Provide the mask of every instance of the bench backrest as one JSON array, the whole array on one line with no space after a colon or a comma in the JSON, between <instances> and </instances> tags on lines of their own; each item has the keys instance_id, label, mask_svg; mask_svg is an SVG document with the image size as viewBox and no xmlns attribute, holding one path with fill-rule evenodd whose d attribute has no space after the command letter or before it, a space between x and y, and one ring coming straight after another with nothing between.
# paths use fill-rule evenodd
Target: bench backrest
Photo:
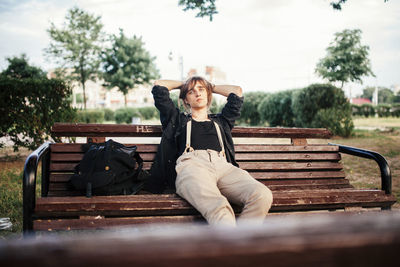
<instances>
[{"instance_id":1,"label":"bench backrest","mask_svg":"<svg viewBox=\"0 0 400 267\"><path fill-rule=\"evenodd\" d=\"M338 147L324 144L320 145L308 144L306 138L328 138L332 135L325 129L272 128L235 127L232 133L233 137L291 138L291 144L235 144L236 159L241 168L247 170L252 176L268 186L271 190L312 189L316 188L324 189L351 187L345 177L340 160L340 155L338 151ZM73 143L56 143L51 145L49 171L48 196L65 196L78 195L68 183L75 167L83 157L81 144ZM52 133L60 137L85 137L95 142L104 142L106 137L160 137L162 132L161 126L131 125L74 124L55 124L52 129ZM156 153L158 144L137 144L139 153L144 160L144 168L149 169Z\"/></svg>"}]
</instances>

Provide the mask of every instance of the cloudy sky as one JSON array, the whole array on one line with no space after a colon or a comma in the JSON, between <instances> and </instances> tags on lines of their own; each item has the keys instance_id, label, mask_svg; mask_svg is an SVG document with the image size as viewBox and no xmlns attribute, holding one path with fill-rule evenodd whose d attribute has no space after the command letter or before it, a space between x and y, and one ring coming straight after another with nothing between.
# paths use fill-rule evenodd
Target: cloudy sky
<instances>
[{"instance_id":1,"label":"cloudy sky","mask_svg":"<svg viewBox=\"0 0 400 267\"><path fill-rule=\"evenodd\" d=\"M351 84L346 87L351 88L353 95L361 92L362 87L379 85L389 87L400 83L400 1L390 0L386 3L382 0L348 0L341 12L333 10L329 4L331 0L245 0L216 0L218 12L211 23L207 18L195 18L195 12L183 12L177 0L85 0L79 1L57 0L0 0L0 71L8 65L5 58L26 52L31 64L47 69L54 67L53 63L46 61L42 51L49 45L49 38L46 31L52 21L58 26L62 25L68 9L77 6L93 14L101 16L105 32L110 33L118 33L118 29L122 28L128 36L142 36L146 47L152 55L157 57L156 64L163 78L179 78L179 70L178 57L183 57L184 72L207 65L216 66L226 73L228 82L240 85L247 91L261 90L269 92L302 87L322 80L315 75L314 70L318 60L326 54L325 50L334 37L334 33L347 29L362 29L362 43L370 46L370 58L376 78L368 77L363 79L363 85ZM174 58L171 62L167 54L172 51Z\"/></svg>"}]
</instances>

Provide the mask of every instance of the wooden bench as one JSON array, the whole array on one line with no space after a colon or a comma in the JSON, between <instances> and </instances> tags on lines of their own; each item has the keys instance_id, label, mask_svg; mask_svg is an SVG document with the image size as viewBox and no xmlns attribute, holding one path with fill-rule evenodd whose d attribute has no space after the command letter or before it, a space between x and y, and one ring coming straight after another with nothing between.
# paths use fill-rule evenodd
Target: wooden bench
<instances>
[{"instance_id":1,"label":"wooden bench","mask_svg":"<svg viewBox=\"0 0 400 267\"><path fill-rule=\"evenodd\" d=\"M244 139L245 144L235 144L236 158L240 166L273 191L274 200L270 212L282 212L347 209L352 207L389 209L397 200L391 193L391 176L388 164L382 156L374 152L332 144L309 144L307 139L328 139L332 134L325 129L266 128L235 127L232 133L234 138ZM69 186L68 182L75 166L83 157L81 143L48 143L42 145L28 157L25 164L23 182L23 232L42 230L42 231L84 229L103 229L108 227L147 223L204 221L200 214L187 202L175 194L143 194L124 196L96 196L89 198L80 195ZM85 137L88 142L104 142L106 138L128 137L134 138L140 154L144 160L144 168L149 170L157 149L157 142L148 143L149 137L160 137L162 133L161 126L135 125L71 124L55 124L52 129L53 134L62 137ZM382 190L355 189L345 177L340 152L373 159L377 162L381 172ZM286 144L259 144L259 138L286 138L291 141ZM41 197L36 197L36 173L40 161L42 164ZM234 206L235 212L240 213L241 207Z\"/></svg>"}]
</instances>

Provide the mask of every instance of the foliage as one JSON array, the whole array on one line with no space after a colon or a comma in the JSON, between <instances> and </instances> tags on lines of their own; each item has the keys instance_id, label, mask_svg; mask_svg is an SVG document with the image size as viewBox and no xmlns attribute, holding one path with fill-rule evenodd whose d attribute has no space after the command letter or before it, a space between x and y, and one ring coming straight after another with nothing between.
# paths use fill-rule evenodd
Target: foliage
<instances>
[{"instance_id":1,"label":"foliage","mask_svg":"<svg viewBox=\"0 0 400 267\"><path fill-rule=\"evenodd\" d=\"M391 109L391 113L393 117L400 117L400 104L394 104Z\"/></svg>"},{"instance_id":2,"label":"foliage","mask_svg":"<svg viewBox=\"0 0 400 267\"><path fill-rule=\"evenodd\" d=\"M179 0L179 1L178 5L184 7L183 11L194 10L198 10L198 12L195 17L204 17L208 16L210 21L212 21L214 15L218 13L216 9L215 2L215 0Z\"/></svg>"},{"instance_id":3,"label":"foliage","mask_svg":"<svg viewBox=\"0 0 400 267\"><path fill-rule=\"evenodd\" d=\"M154 63L155 57L151 57L149 52L144 48L144 44L140 36L138 39L135 35L131 38L126 37L121 28L120 31L119 36L113 35L111 37L112 47L105 50L102 54L103 67L104 69L103 77L105 81L105 85L110 89L116 87L124 94L125 100L125 107L127 104L126 96L131 89L138 85L149 83L153 79L157 79L159 75Z\"/></svg>"},{"instance_id":4,"label":"foliage","mask_svg":"<svg viewBox=\"0 0 400 267\"><path fill-rule=\"evenodd\" d=\"M378 87L378 102L379 104L383 103L390 104L394 102L394 96L395 98L393 91L385 87ZM375 90L376 90L375 87L367 87L363 89L363 93L361 96L361 97L370 99L372 101Z\"/></svg>"},{"instance_id":5,"label":"foliage","mask_svg":"<svg viewBox=\"0 0 400 267\"><path fill-rule=\"evenodd\" d=\"M132 118L135 117L141 117L141 115L137 109L131 108L121 108L115 111L115 120L117 124L124 123L131 124L132 122Z\"/></svg>"},{"instance_id":6,"label":"foliage","mask_svg":"<svg viewBox=\"0 0 400 267\"><path fill-rule=\"evenodd\" d=\"M83 123L103 123L104 121L105 113L103 110L99 110L93 109L91 110L79 110L77 113L77 118L78 122Z\"/></svg>"},{"instance_id":7,"label":"foliage","mask_svg":"<svg viewBox=\"0 0 400 267\"><path fill-rule=\"evenodd\" d=\"M341 32L335 33L335 39L326 50L328 54L318 62L315 72L323 78L331 82L341 82L341 87L342 89L345 82L358 82L362 83L361 77L370 75L375 76L372 71L370 65L370 61L368 58L368 53L369 47L367 46L361 45L361 30L357 29L351 30L347 29Z\"/></svg>"},{"instance_id":8,"label":"foliage","mask_svg":"<svg viewBox=\"0 0 400 267\"><path fill-rule=\"evenodd\" d=\"M292 96L294 91L289 91L284 91L269 95L262 100L258 108L259 113L262 121L268 121L269 125L273 127L277 126L294 127L294 115L291 108L292 102Z\"/></svg>"},{"instance_id":9,"label":"foliage","mask_svg":"<svg viewBox=\"0 0 400 267\"><path fill-rule=\"evenodd\" d=\"M380 104L376 106L376 111L379 117L389 117L391 114L391 105L385 104Z\"/></svg>"},{"instance_id":10,"label":"foliage","mask_svg":"<svg viewBox=\"0 0 400 267\"><path fill-rule=\"evenodd\" d=\"M23 54L19 57L6 58L8 62L8 67L1 74L9 77L21 79L28 78L46 78L46 72L45 72L41 69L37 67L29 65L28 60L28 59L25 54Z\"/></svg>"},{"instance_id":11,"label":"foliage","mask_svg":"<svg viewBox=\"0 0 400 267\"><path fill-rule=\"evenodd\" d=\"M114 121L115 119L115 112L112 110L108 108L106 108L102 111L104 111L104 120L107 121Z\"/></svg>"},{"instance_id":12,"label":"foliage","mask_svg":"<svg viewBox=\"0 0 400 267\"><path fill-rule=\"evenodd\" d=\"M369 104L365 103L367 104L362 104L361 107L361 114L366 117L373 116L374 116L376 112L375 113L375 109L373 105L371 104Z\"/></svg>"},{"instance_id":13,"label":"foliage","mask_svg":"<svg viewBox=\"0 0 400 267\"><path fill-rule=\"evenodd\" d=\"M51 137L55 140L59 139L54 136L50 136L50 130L52 125L56 122L70 122L76 117L75 112L70 106L68 99L72 91L63 80L42 78L43 79L33 78L18 79L0 75L0 113L4 115L0 117L1 137L6 136L10 138L14 143L14 150L18 150L18 147L26 147L30 149L34 149L43 142Z\"/></svg>"},{"instance_id":14,"label":"foliage","mask_svg":"<svg viewBox=\"0 0 400 267\"><path fill-rule=\"evenodd\" d=\"M76 7L68 11L62 28L57 28L53 22L48 30L51 40L50 45L44 52L57 63L62 65L62 75L68 79L77 81L83 86L83 92L84 106L86 110L86 99L85 84L87 80L96 80L99 68L102 45L104 35L102 31L103 25L100 21L101 17L90 14ZM67 73L66 68L72 69L72 73Z\"/></svg>"},{"instance_id":15,"label":"foliage","mask_svg":"<svg viewBox=\"0 0 400 267\"><path fill-rule=\"evenodd\" d=\"M329 4L334 8L332 9L341 10L342 10L342 6L340 6L346 2L348 1L346 0L337 0L336 2L334 1ZM386 2L389 0L384 0L384 2Z\"/></svg>"},{"instance_id":16,"label":"foliage","mask_svg":"<svg viewBox=\"0 0 400 267\"><path fill-rule=\"evenodd\" d=\"M361 107L360 105L352 104L351 103L352 112L352 116L363 116L362 109L361 111Z\"/></svg>"},{"instance_id":17,"label":"foliage","mask_svg":"<svg viewBox=\"0 0 400 267\"><path fill-rule=\"evenodd\" d=\"M239 120L238 119L238 123L255 126L253 125L261 125L265 122L261 119L258 109L259 106L262 101L268 94L264 92L250 92L244 94L244 102L241 111L241 116Z\"/></svg>"},{"instance_id":18,"label":"foliage","mask_svg":"<svg viewBox=\"0 0 400 267\"><path fill-rule=\"evenodd\" d=\"M350 135L354 126L351 117L351 105L347 100L342 90L329 84L313 84L301 90L296 91L293 95L292 104L292 109L295 116L295 126L297 127L328 128L334 134L346 136Z\"/></svg>"},{"instance_id":19,"label":"foliage","mask_svg":"<svg viewBox=\"0 0 400 267\"><path fill-rule=\"evenodd\" d=\"M159 119L159 113L157 109L153 106L149 107L144 107L138 108L138 112L139 112L141 118L144 120Z\"/></svg>"}]
</instances>

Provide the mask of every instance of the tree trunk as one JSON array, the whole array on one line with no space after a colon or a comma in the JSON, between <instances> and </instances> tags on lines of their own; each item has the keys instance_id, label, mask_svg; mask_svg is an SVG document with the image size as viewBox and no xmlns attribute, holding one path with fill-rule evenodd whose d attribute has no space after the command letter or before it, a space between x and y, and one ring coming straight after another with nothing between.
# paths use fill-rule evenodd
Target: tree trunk
<instances>
[{"instance_id":1,"label":"tree trunk","mask_svg":"<svg viewBox=\"0 0 400 267\"><path fill-rule=\"evenodd\" d=\"M344 81L342 81L341 84L341 89L343 89L344 83Z\"/></svg>"},{"instance_id":2,"label":"tree trunk","mask_svg":"<svg viewBox=\"0 0 400 267\"><path fill-rule=\"evenodd\" d=\"M85 87L85 83L84 82L80 82L82 83L83 90L83 94L84 108L86 111L86 96Z\"/></svg>"},{"instance_id":3,"label":"tree trunk","mask_svg":"<svg viewBox=\"0 0 400 267\"><path fill-rule=\"evenodd\" d=\"M127 94L124 94L125 107L127 107Z\"/></svg>"}]
</instances>

